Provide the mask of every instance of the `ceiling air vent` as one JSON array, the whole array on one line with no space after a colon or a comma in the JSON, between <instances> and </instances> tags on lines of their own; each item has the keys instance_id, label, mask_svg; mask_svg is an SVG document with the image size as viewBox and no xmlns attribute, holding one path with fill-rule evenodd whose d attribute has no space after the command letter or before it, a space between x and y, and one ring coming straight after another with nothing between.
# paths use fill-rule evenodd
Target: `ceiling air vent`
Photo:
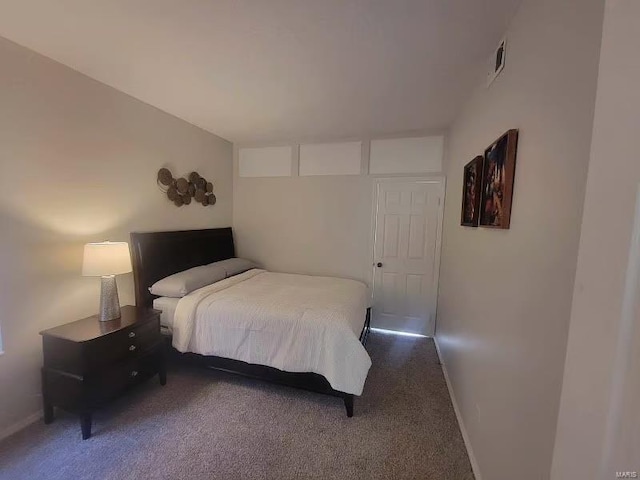
<instances>
[{"instance_id":1,"label":"ceiling air vent","mask_svg":"<svg viewBox=\"0 0 640 480\"><path fill-rule=\"evenodd\" d=\"M506 38L503 38L496 49L493 56L491 60L491 66L487 74L487 86L488 88L501 72L504 68L506 56Z\"/></svg>"}]
</instances>

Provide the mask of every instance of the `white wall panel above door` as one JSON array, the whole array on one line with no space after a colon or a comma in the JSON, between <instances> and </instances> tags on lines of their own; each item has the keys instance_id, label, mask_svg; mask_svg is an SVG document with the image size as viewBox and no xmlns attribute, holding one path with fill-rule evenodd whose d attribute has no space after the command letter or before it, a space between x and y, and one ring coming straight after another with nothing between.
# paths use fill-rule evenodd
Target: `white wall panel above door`
<instances>
[{"instance_id":1,"label":"white wall panel above door","mask_svg":"<svg viewBox=\"0 0 640 480\"><path fill-rule=\"evenodd\" d=\"M444 150L444 136L430 136L422 137L371 140L369 174L394 174L423 173L437 173L442 171L442 161Z\"/></svg>"},{"instance_id":2,"label":"white wall panel above door","mask_svg":"<svg viewBox=\"0 0 640 480\"><path fill-rule=\"evenodd\" d=\"M285 177L291 176L292 168L292 146L279 146L277 147L240 148L238 152L239 174L240 177Z\"/></svg>"},{"instance_id":3,"label":"white wall panel above door","mask_svg":"<svg viewBox=\"0 0 640 480\"><path fill-rule=\"evenodd\" d=\"M326 175L359 175L361 172L362 148L362 142L359 141L355 142L350 142L300 145L299 176Z\"/></svg>"}]
</instances>

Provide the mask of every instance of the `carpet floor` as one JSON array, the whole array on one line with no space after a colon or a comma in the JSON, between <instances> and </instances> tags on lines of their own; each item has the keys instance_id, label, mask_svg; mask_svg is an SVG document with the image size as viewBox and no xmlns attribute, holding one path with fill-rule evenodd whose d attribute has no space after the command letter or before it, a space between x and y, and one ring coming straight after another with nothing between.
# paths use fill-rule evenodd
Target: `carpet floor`
<instances>
[{"instance_id":1,"label":"carpet floor","mask_svg":"<svg viewBox=\"0 0 640 480\"><path fill-rule=\"evenodd\" d=\"M178 366L170 367L167 386L161 387L155 378L94 415L93 437L85 442L80 439L79 422L71 415L57 411L55 423L46 426L38 422L0 442L0 479L276 479L380 479L473 480L471 468L432 339L401 337L372 332L367 347L373 362L362 397L356 398L354 418L346 418L342 399L269 384L228 374Z\"/></svg>"}]
</instances>

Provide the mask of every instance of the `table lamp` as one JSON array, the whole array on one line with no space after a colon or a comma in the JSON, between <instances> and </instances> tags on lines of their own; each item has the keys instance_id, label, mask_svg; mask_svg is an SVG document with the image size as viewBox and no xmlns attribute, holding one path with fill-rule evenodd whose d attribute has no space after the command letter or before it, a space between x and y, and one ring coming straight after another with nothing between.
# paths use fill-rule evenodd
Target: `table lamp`
<instances>
[{"instance_id":1,"label":"table lamp","mask_svg":"<svg viewBox=\"0 0 640 480\"><path fill-rule=\"evenodd\" d=\"M100 321L108 321L120 318L121 314L115 275L127 273L132 271L129 248L127 242L102 242L85 244L84 251L82 276L101 276Z\"/></svg>"}]
</instances>

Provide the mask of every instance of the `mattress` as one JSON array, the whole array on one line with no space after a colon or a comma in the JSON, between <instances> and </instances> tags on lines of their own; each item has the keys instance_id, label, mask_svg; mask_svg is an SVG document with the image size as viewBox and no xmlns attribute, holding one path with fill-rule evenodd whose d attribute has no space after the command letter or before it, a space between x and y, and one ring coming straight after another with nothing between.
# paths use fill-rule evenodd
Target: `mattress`
<instances>
[{"instance_id":1,"label":"mattress","mask_svg":"<svg viewBox=\"0 0 640 480\"><path fill-rule=\"evenodd\" d=\"M161 325L163 328L163 330L167 330L170 332L172 330L176 309L180 298L158 297L153 300L153 308L161 311L160 320Z\"/></svg>"},{"instance_id":2,"label":"mattress","mask_svg":"<svg viewBox=\"0 0 640 480\"><path fill-rule=\"evenodd\" d=\"M359 338L365 318L368 299L366 285L358 281L336 278L276 273L255 269L194 291L179 300L172 321L173 345L178 351L217 356L275 368L289 372L312 372L324 376L335 390L356 395L361 395L371 361Z\"/></svg>"}]
</instances>

